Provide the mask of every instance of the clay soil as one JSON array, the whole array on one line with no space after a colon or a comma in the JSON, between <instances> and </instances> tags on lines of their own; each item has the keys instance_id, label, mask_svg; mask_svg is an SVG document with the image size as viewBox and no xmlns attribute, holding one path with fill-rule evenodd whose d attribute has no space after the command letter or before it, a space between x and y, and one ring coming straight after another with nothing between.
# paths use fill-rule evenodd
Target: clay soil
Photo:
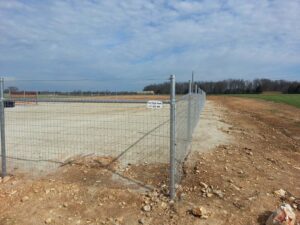
<instances>
[{"instance_id":1,"label":"clay soil","mask_svg":"<svg viewBox=\"0 0 300 225\"><path fill-rule=\"evenodd\" d=\"M56 171L46 176L33 178L28 175L14 174L8 181L0 183L0 225L59 224L152 224L156 225L167 224L264 224L268 216L283 202L293 203L290 197L300 198L300 109L281 104L256 100L232 97L209 97L209 101L216 105L222 112L220 117L215 118L227 124L226 129L222 128L221 131L230 137L231 142L222 143L210 150L202 149L195 149L195 144L184 168L185 172L175 201L169 201L167 197L167 173L168 169L166 165L130 165L124 170L119 170L118 163L109 158L101 158L91 157L76 159L67 163ZM190 211L196 207L204 207L206 218L194 216ZM286 196L281 197L273 193L280 188L287 192ZM219 191L208 196L203 189L207 186L211 189ZM299 210L295 209L299 221L300 217Z\"/></svg>"}]
</instances>

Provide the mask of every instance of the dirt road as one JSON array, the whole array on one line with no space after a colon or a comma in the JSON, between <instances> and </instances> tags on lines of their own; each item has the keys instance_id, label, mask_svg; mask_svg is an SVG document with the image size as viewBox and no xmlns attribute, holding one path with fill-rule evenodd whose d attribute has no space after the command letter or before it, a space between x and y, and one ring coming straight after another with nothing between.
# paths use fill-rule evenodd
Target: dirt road
<instances>
[{"instance_id":1,"label":"dirt road","mask_svg":"<svg viewBox=\"0 0 300 225\"><path fill-rule=\"evenodd\" d=\"M0 225L29 224L150 224L156 225L167 224L264 224L267 218L273 210L283 202L293 203L293 197L300 198L300 110L289 106L261 101L229 97L210 97L207 106L193 139L192 151L185 166L185 175L178 189L178 199L174 202L169 202L166 196L166 167L146 165L138 167L131 166L124 171L119 171L117 163L111 164L111 158L92 158L80 159L63 166L56 172L46 177L31 179L25 176L17 175L4 183L0 183ZM202 219L196 216L190 211L198 207L204 207ZM280 197L273 192L280 189L286 190L287 195ZM142 179L146 169L152 178L147 180ZM151 184L150 189L142 184ZM299 210L295 210L300 220Z\"/></svg>"}]
</instances>

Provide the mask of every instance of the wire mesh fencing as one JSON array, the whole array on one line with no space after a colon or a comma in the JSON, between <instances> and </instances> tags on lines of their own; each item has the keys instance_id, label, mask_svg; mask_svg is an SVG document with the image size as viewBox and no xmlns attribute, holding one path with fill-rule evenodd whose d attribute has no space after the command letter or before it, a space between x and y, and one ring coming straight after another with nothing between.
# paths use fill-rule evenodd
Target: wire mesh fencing
<instances>
[{"instance_id":1,"label":"wire mesh fencing","mask_svg":"<svg viewBox=\"0 0 300 225\"><path fill-rule=\"evenodd\" d=\"M193 93L182 96L176 103L176 152L175 156L176 166L176 173L175 175L176 183L179 183L183 173L182 166L190 151L191 150L192 136L200 118L200 114L204 106L205 102L205 93L201 91L201 92L197 94Z\"/></svg>"},{"instance_id":2,"label":"wire mesh fencing","mask_svg":"<svg viewBox=\"0 0 300 225\"><path fill-rule=\"evenodd\" d=\"M79 102L74 101L54 100L49 102L45 99L36 104L23 104L23 102L14 108L7 108L5 117L7 158L15 161L18 163L8 163L12 166L30 170L35 169L45 170L58 164L61 164L72 156L93 154L103 156L110 156L115 158L124 165L131 163L167 163L168 158L169 115L168 104L160 110L153 110L149 109L142 103L119 103L96 101L92 103L84 99Z\"/></svg>"},{"instance_id":3,"label":"wire mesh fencing","mask_svg":"<svg viewBox=\"0 0 300 225\"><path fill-rule=\"evenodd\" d=\"M172 118L172 97L160 99L159 101L152 101L141 96L133 98L128 97L121 99L113 98L109 96L62 96L54 96L47 94L35 96L33 92L29 94L14 93L12 98L6 98L14 101L14 107L2 108L0 123L5 129L1 132L2 156L2 175L6 173L6 168L11 173L17 170L35 172L48 171L64 163L73 157L93 155L110 157L124 168L129 165L161 165L166 176L166 182L172 180L172 173L175 179L171 186L175 190L175 184L180 182L180 178L182 174L182 165L189 152L193 131L196 126L205 101L205 93L201 91L200 93L191 93L182 97L175 102L176 110ZM147 176L156 176L154 169L151 175L144 166L143 181L147 180ZM177 146L173 150L175 154L172 155L172 146ZM170 89L175 89L175 85L170 85ZM175 129L175 133L170 129L173 125ZM174 157L174 165L169 164ZM0 98L2 104L5 98ZM150 107L155 103L155 107Z\"/></svg>"}]
</instances>

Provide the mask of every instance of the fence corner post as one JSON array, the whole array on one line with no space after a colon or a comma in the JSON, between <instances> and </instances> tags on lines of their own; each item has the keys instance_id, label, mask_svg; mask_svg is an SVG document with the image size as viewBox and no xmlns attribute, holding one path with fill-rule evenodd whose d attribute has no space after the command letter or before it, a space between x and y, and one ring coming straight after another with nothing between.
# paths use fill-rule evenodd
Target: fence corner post
<instances>
[{"instance_id":1,"label":"fence corner post","mask_svg":"<svg viewBox=\"0 0 300 225\"><path fill-rule=\"evenodd\" d=\"M175 196L175 179L176 167L175 163L176 145L176 100L175 81L175 75L171 75L170 78L170 182L169 187L170 199L174 200Z\"/></svg>"},{"instance_id":2,"label":"fence corner post","mask_svg":"<svg viewBox=\"0 0 300 225\"><path fill-rule=\"evenodd\" d=\"M2 167L1 176L4 177L7 175L6 166L6 157L5 140L5 125L4 108L4 78L0 78L0 115L1 139L1 160L2 158L1 165Z\"/></svg>"}]
</instances>

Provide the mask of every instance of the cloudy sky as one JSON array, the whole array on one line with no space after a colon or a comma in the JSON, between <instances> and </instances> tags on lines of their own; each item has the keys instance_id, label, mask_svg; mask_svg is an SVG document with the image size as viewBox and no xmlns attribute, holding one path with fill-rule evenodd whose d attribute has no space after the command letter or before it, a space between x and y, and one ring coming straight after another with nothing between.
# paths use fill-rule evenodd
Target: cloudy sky
<instances>
[{"instance_id":1,"label":"cloudy sky","mask_svg":"<svg viewBox=\"0 0 300 225\"><path fill-rule=\"evenodd\" d=\"M190 79L191 71L195 71L196 80L217 80L229 78L239 78L250 79L262 77L277 79L300 80L300 0L253 0L249 1L233 0L206 0L197 1L155 0L151 1L131 0L124 1L116 0L64 1L50 0L46 1L34 0L19 1L9 0L0 0L0 75L12 80L68 80L59 82L51 81L19 81L18 85L26 85L30 88L85 89L135 90L142 89L143 85L166 80L170 74L175 74L178 80L182 81Z\"/></svg>"}]
</instances>

